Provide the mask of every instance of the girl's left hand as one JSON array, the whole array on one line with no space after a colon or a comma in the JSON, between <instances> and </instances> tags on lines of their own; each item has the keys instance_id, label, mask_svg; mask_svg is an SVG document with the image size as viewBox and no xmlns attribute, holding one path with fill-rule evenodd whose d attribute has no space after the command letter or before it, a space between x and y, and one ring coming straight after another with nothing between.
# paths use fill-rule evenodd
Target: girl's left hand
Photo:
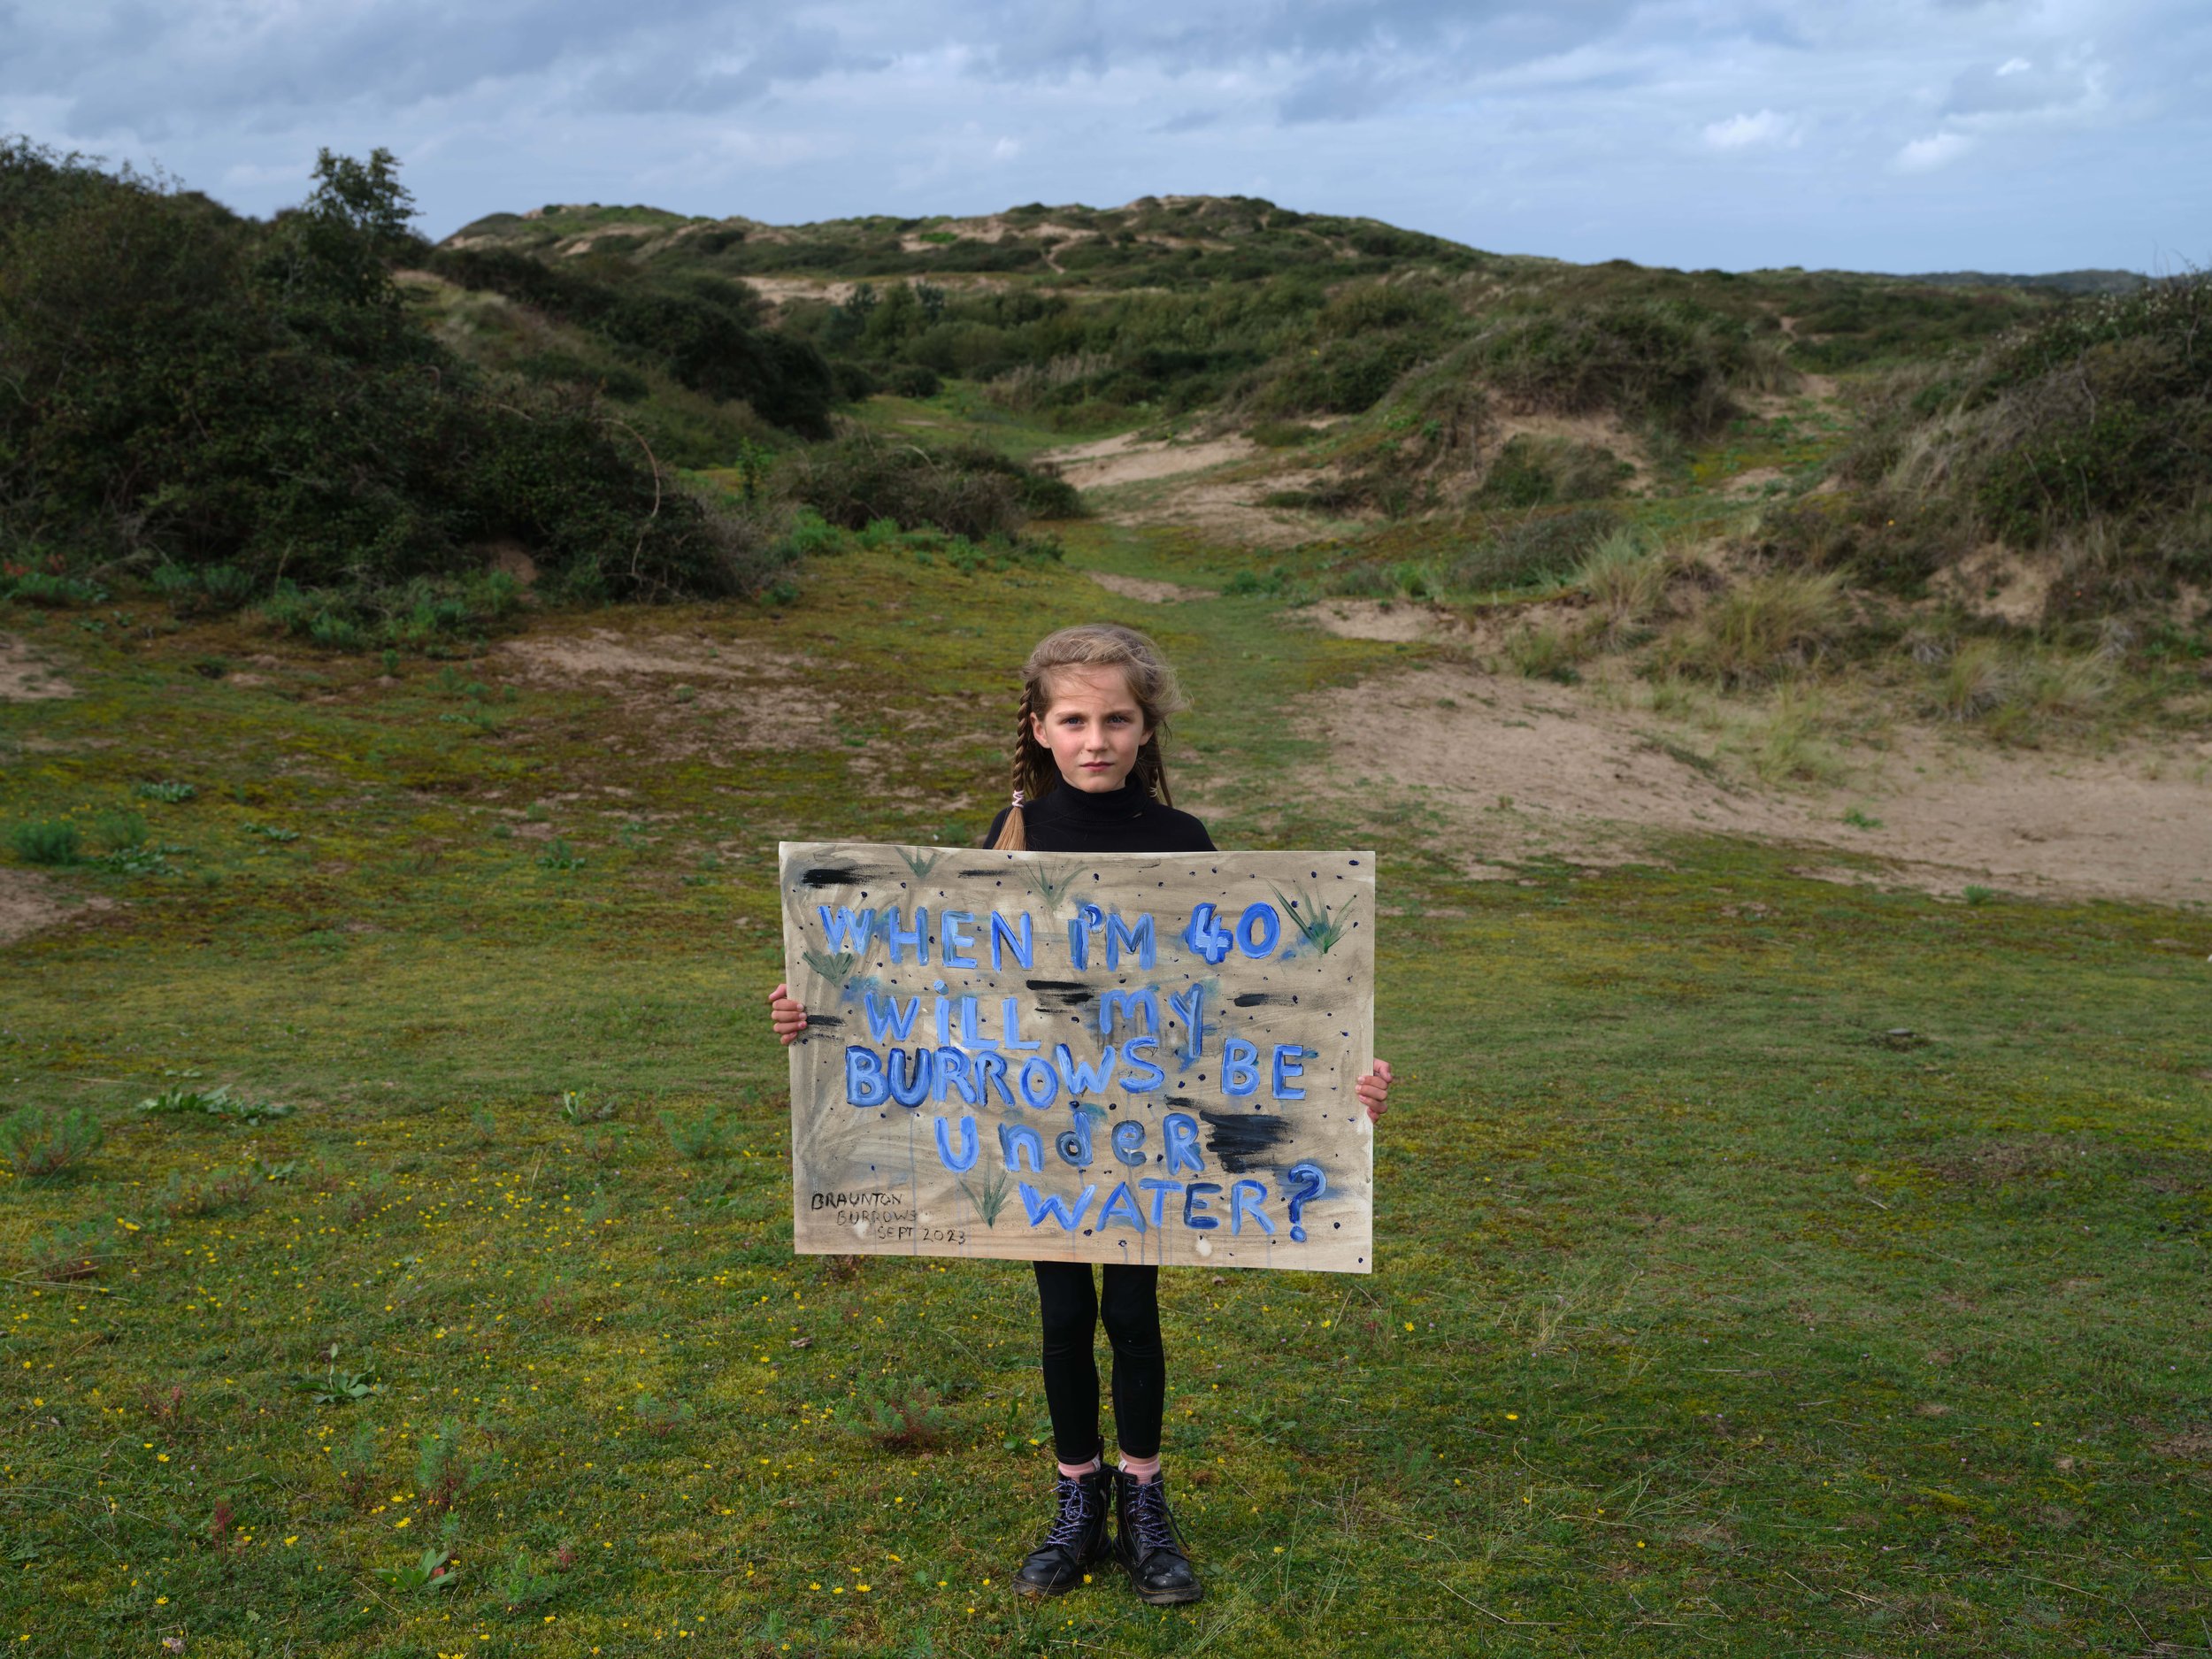
<instances>
[{"instance_id":1,"label":"girl's left hand","mask_svg":"<svg viewBox=\"0 0 2212 1659\"><path fill-rule=\"evenodd\" d=\"M1356 1094L1366 1110L1371 1121L1379 1122L1386 1109L1387 1093L1392 1080L1392 1071L1388 1062L1378 1059L1371 1072L1359 1079L1356 1086Z\"/></svg>"}]
</instances>

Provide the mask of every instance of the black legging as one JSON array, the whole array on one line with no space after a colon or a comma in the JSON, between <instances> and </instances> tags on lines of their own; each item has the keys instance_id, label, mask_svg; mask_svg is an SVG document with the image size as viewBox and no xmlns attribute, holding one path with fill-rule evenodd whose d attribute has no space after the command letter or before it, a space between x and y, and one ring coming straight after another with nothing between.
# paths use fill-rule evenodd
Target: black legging
<instances>
[{"instance_id":1,"label":"black legging","mask_svg":"<svg viewBox=\"0 0 2212 1659\"><path fill-rule=\"evenodd\" d=\"M1042 1329L1042 1369L1057 1458L1066 1463L1084 1463L1098 1454L1098 1376L1094 1356L1094 1329L1102 1316L1113 1352L1111 1386L1118 1447L1133 1456L1149 1458L1159 1453L1165 1387L1165 1363L1159 1321L1156 1267L1102 1263L1102 1298L1094 1284L1090 1265L1083 1263L1035 1262Z\"/></svg>"}]
</instances>

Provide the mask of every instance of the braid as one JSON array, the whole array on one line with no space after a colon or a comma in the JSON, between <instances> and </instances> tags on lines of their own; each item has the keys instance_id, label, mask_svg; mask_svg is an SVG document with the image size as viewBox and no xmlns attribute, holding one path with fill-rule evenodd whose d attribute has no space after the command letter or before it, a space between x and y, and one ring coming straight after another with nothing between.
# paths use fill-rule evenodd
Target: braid
<instances>
[{"instance_id":1,"label":"braid","mask_svg":"<svg viewBox=\"0 0 2212 1659\"><path fill-rule=\"evenodd\" d=\"M1011 803L1001 829L992 846L992 850L1027 850L1024 803L1032 780L1029 749L1033 740L1031 731L1033 697L1031 690L1025 686L1018 711L1011 772Z\"/></svg>"}]
</instances>

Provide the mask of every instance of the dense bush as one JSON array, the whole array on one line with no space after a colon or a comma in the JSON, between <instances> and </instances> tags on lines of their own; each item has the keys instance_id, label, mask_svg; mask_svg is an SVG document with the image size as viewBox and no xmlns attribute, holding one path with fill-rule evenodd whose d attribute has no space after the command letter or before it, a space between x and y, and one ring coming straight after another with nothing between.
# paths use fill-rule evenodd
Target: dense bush
<instances>
[{"instance_id":1,"label":"dense bush","mask_svg":"<svg viewBox=\"0 0 2212 1659\"><path fill-rule=\"evenodd\" d=\"M744 531L681 491L634 436L604 419L588 391L488 385L405 315L385 263L405 248L409 199L384 151L363 164L323 153L310 202L265 225L241 219L204 200L16 141L0 148L0 421L10 488L0 497L0 542L26 567L56 557L147 574L158 566L201 572L204 596L225 604L294 587L360 596L403 594L410 615L421 608L413 582L450 580L482 567L484 545L511 539L527 547L556 591L614 596L742 591L757 574Z\"/></svg>"},{"instance_id":2,"label":"dense bush","mask_svg":"<svg viewBox=\"0 0 2212 1659\"><path fill-rule=\"evenodd\" d=\"M829 443L799 450L784 458L778 472L778 488L787 498L812 509L831 524L856 531L887 519L903 530L926 526L973 540L1013 534L1033 516L1072 517L1080 511L1079 499L1072 487L987 449L961 445L935 450L856 431Z\"/></svg>"},{"instance_id":3,"label":"dense bush","mask_svg":"<svg viewBox=\"0 0 2212 1659\"><path fill-rule=\"evenodd\" d=\"M1705 435L1735 413L1737 392L1773 387L1787 377L1778 346L1735 317L1676 301L1631 302L1519 314L1494 323L1474 342L1469 360L1503 396L1525 406L1571 413L1613 411L1627 420L1648 420L1686 439Z\"/></svg>"}]
</instances>

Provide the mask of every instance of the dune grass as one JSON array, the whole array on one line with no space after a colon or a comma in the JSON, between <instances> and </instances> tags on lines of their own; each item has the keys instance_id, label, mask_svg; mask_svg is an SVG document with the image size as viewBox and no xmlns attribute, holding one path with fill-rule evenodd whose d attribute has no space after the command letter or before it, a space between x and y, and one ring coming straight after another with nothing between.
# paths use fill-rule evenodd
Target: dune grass
<instances>
[{"instance_id":1,"label":"dune grass","mask_svg":"<svg viewBox=\"0 0 2212 1659\"><path fill-rule=\"evenodd\" d=\"M0 1083L6 1105L94 1113L105 1139L74 1164L1 1178L3 1640L24 1655L156 1652L378 1659L438 1654L1992 1654L2187 1652L2208 1640L2212 1439L2205 1261L2212 1110L2202 917L2108 904L1955 903L1801 879L1786 853L1713 839L1595 879L1548 862L1475 884L1413 792L1378 789L1359 818L1299 787L1310 766L1357 772L1287 716L1300 695L1421 653L1286 628L1264 594L1147 607L1101 591L1084 569L1202 580L1223 556L1187 540L1070 525L1067 565L966 572L877 549L818 563L795 603L537 616L525 642L604 630L693 666L617 688L526 676L515 654L396 670L201 621L171 630L13 609L0 622L68 661L78 699L0 707L0 823L76 821L137 810L163 859L68 873L120 908L0 949ZM780 837L970 840L997 801L1005 679L1038 631L1096 615L1151 628L1195 695L1171 758L1224 845L1375 845L1383 858L1378 1034L1401 1079L1379 1144L1375 1275L1169 1275L1169 1479L1210 1594L1192 1609L1144 1609L1111 1575L1048 1607L1010 1597L1006 1575L1044 1519L1048 1466L1027 1279L1005 1265L791 1257L784 1065L758 1009L780 965L770 873ZM265 1122L134 1111L150 1095L219 1087L295 1108ZM775 722L681 695L704 662L742 670ZM149 777L195 786L176 802L136 794Z\"/></svg>"}]
</instances>

